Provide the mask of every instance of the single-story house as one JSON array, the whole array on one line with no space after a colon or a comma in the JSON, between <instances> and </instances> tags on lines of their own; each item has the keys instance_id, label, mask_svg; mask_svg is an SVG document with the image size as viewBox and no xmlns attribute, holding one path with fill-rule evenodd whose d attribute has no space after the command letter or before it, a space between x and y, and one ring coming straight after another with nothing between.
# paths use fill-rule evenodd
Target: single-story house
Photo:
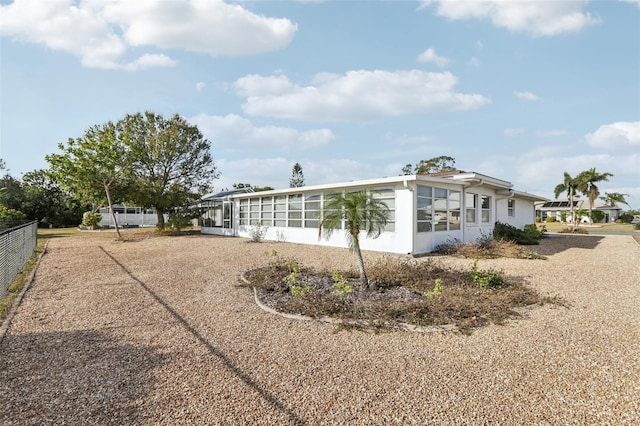
<instances>
[{"instance_id":1,"label":"single-story house","mask_svg":"<svg viewBox=\"0 0 640 426\"><path fill-rule=\"evenodd\" d=\"M555 221L569 223L572 221L571 214L571 208L569 200L553 200L553 201L536 202L536 216L540 217L543 222L549 217L553 217ZM601 210L604 214L602 223L614 222L622 214L622 209L618 206L599 203L594 203L592 210ZM574 213L578 210L583 210L588 211L590 202L588 200L574 199L573 204ZM588 215L583 215L578 219L582 223L590 223Z\"/></svg>"},{"instance_id":2,"label":"single-story house","mask_svg":"<svg viewBox=\"0 0 640 426\"><path fill-rule=\"evenodd\" d=\"M269 240L338 247L347 247L346 239L343 232L334 232L328 240L318 235L325 194L343 191L357 191L369 188L390 210L389 222L383 233L376 239L362 238L361 249L401 254L417 255L433 251L439 245L452 240L475 242L479 237L492 233L496 220L520 228L535 221L534 203L547 199L528 193L514 190L509 182L473 172L454 171L427 175L409 175L259 192L234 191L211 195L203 198L201 205L205 210L201 222L201 232L207 234L249 237L256 226L267 227L264 239Z\"/></svg>"}]
</instances>

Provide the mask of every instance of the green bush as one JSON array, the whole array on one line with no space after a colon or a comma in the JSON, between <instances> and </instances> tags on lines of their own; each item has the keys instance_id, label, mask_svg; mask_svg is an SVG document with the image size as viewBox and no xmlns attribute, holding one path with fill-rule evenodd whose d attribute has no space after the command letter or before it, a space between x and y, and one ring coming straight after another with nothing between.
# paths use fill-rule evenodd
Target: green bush
<instances>
[{"instance_id":1,"label":"green bush","mask_svg":"<svg viewBox=\"0 0 640 426\"><path fill-rule=\"evenodd\" d=\"M538 240L543 237L543 231L539 231L535 224L526 225L524 230L520 230L514 226L496 221L493 232L493 237L497 240L511 241L523 245L533 245L538 244Z\"/></svg>"},{"instance_id":2,"label":"green bush","mask_svg":"<svg viewBox=\"0 0 640 426\"><path fill-rule=\"evenodd\" d=\"M537 223L541 223L542 221L541 217L537 216L535 218L535 222Z\"/></svg>"},{"instance_id":3,"label":"green bush","mask_svg":"<svg viewBox=\"0 0 640 426\"><path fill-rule=\"evenodd\" d=\"M480 271L477 265L478 261L477 258L473 265L471 274L474 282L476 283L481 287L497 287L502 286L505 282L504 278L500 274L490 271Z\"/></svg>"},{"instance_id":4,"label":"green bush","mask_svg":"<svg viewBox=\"0 0 640 426\"><path fill-rule=\"evenodd\" d=\"M640 222L639 222L635 224L634 227L635 230L640 230Z\"/></svg>"},{"instance_id":5,"label":"green bush","mask_svg":"<svg viewBox=\"0 0 640 426\"><path fill-rule=\"evenodd\" d=\"M10 209L4 206L5 205L0 205L0 220L7 221L13 221L26 220L26 215L22 212L14 209Z\"/></svg>"},{"instance_id":6,"label":"green bush","mask_svg":"<svg viewBox=\"0 0 640 426\"><path fill-rule=\"evenodd\" d=\"M102 215L98 212L94 211L88 211L84 213L83 214L82 225L92 228L90 229L97 229L99 223L102 219Z\"/></svg>"},{"instance_id":7,"label":"green bush","mask_svg":"<svg viewBox=\"0 0 640 426\"><path fill-rule=\"evenodd\" d=\"M544 220L548 223L551 223L556 222L555 218L551 216L549 216Z\"/></svg>"},{"instance_id":8,"label":"green bush","mask_svg":"<svg viewBox=\"0 0 640 426\"><path fill-rule=\"evenodd\" d=\"M622 219L616 219L615 223L617 224L621 224L624 223Z\"/></svg>"},{"instance_id":9,"label":"green bush","mask_svg":"<svg viewBox=\"0 0 640 426\"><path fill-rule=\"evenodd\" d=\"M186 214L178 213L173 213L169 215L167 224L173 229L179 232L180 231L185 228L191 226L191 219L190 215Z\"/></svg>"},{"instance_id":10,"label":"green bush","mask_svg":"<svg viewBox=\"0 0 640 426\"><path fill-rule=\"evenodd\" d=\"M592 222L597 223L598 223L604 220L605 214L603 211L597 210L593 210L591 213L591 218Z\"/></svg>"},{"instance_id":11,"label":"green bush","mask_svg":"<svg viewBox=\"0 0 640 426\"><path fill-rule=\"evenodd\" d=\"M618 219L619 221L620 219L621 223L629 223L633 220L634 216L631 214L627 212L625 212L620 215ZM618 223L617 220L616 223Z\"/></svg>"}]
</instances>

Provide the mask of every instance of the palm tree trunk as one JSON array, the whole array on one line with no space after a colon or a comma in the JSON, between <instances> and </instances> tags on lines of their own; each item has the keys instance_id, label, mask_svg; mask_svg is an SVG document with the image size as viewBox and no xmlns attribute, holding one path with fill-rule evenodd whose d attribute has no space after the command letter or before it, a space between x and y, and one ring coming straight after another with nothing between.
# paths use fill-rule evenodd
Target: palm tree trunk
<instances>
[{"instance_id":1,"label":"palm tree trunk","mask_svg":"<svg viewBox=\"0 0 640 426\"><path fill-rule=\"evenodd\" d=\"M365 288L369 289L369 282L366 274L363 257L361 251L358 240L354 241L354 250L357 257L361 281Z\"/></svg>"}]
</instances>

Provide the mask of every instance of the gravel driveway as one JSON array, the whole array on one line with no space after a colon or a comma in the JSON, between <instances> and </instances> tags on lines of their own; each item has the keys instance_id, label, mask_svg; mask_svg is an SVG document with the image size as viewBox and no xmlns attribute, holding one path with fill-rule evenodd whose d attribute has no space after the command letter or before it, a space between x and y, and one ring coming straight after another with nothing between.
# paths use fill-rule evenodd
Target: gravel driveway
<instances>
[{"instance_id":1,"label":"gravel driveway","mask_svg":"<svg viewBox=\"0 0 640 426\"><path fill-rule=\"evenodd\" d=\"M355 266L353 255L345 250L273 242L251 243L244 239L201 236L140 238L126 243L115 241L111 232L51 239L36 275L0 347L0 424L262 424L266 425L315 424L456 424L640 424L640 246L629 236L551 236L536 249L550 258L546 260L480 260L480 266L501 269L508 275L524 278L542 294L561 296L571 305L567 308L549 304L531 311L522 319L479 329L470 334L389 332L380 334L341 330L330 324L286 319L263 312L255 304L250 289L237 287L239 273L267 262L262 253L274 249L284 256L294 256L308 265L331 268ZM473 259L445 259L448 263L469 269Z\"/></svg>"}]
</instances>

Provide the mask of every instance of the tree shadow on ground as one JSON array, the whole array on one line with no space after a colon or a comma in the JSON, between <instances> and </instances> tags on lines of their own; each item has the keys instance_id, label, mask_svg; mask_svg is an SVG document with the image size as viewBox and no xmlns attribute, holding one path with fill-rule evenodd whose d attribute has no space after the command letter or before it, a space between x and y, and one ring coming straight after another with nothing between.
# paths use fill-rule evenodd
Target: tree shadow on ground
<instances>
[{"instance_id":1,"label":"tree shadow on ground","mask_svg":"<svg viewBox=\"0 0 640 426\"><path fill-rule=\"evenodd\" d=\"M601 241L604 237L603 236L587 235L555 234L551 235L548 235L540 241L539 246L531 246L532 250L541 255L554 255L573 248L582 249L594 249Z\"/></svg>"},{"instance_id":2,"label":"tree shadow on ground","mask_svg":"<svg viewBox=\"0 0 640 426\"><path fill-rule=\"evenodd\" d=\"M160 353L156 347L141 347L119 341L107 333L93 330L79 330L13 335L6 335L0 348L0 424L83 424L89 422L96 424L140 424L150 420L144 418L140 407L153 391L155 384L153 370L167 363L167 355Z\"/></svg>"},{"instance_id":3,"label":"tree shadow on ground","mask_svg":"<svg viewBox=\"0 0 640 426\"><path fill-rule=\"evenodd\" d=\"M101 246L99 246L102 251L119 266L157 302L164 307L169 314L190 334L202 344L209 352L220 360L228 370L240 380L251 390L270 405L273 409L281 413L288 419L291 424L300 425L304 425L307 423L294 412L285 406L282 401L278 399L276 395L272 394L259 383L254 380L249 373L245 371L224 353L221 349L217 347L195 328L169 304L144 282L134 275L129 269L110 253Z\"/></svg>"}]
</instances>

